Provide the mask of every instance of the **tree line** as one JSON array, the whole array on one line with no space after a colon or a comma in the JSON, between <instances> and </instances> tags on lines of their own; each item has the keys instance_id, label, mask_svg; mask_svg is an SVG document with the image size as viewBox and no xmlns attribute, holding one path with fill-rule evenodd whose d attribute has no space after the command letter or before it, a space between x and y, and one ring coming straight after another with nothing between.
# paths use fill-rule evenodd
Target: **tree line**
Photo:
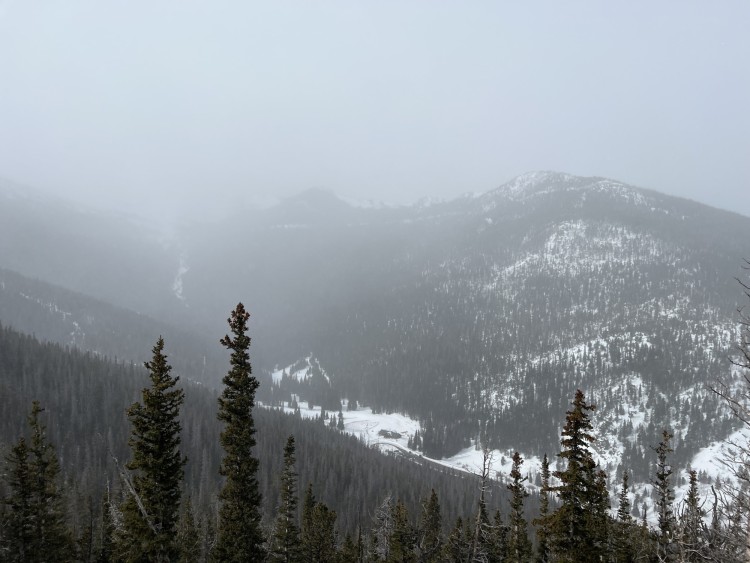
<instances>
[{"instance_id":1,"label":"tree line","mask_svg":"<svg viewBox=\"0 0 750 563\"><path fill-rule=\"evenodd\" d=\"M522 468L524 460L516 451L505 488L507 506L492 513L488 506L488 493L492 486L490 449L485 447L477 504L453 522L446 524L435 489L420 502L419 513L414 519L403 501L383 490L370 522L362 522L352 531L341 533L336 512L315 497L315 483L307 484L300 512L295 437L286 437L273 518L264 520L259 474L262 460L256 457L255 396L258 385L249 361L248 312L239 303L228 320L231 334L220 341L230 352L230 365L218 403L218 420L223 424L219 439L223 453L219 470L222 479L215 511L196 511L183 486L186 458L181 452L180 412L187 398L164 353L164 341L159 337L145 366L151 383L125 412L131 428L128 443L131 458L124 466L112 455L119 477L102 495L100 518L75 535L65 503L58 458L40 419L41 405L34 401L28 420L29 438L20 437L7 454L0 545L4 561L128 561L441 562L708 561L744 561L747 554L747 514L740 500L748 498L746 490L731 499L725 491L716 492L709 511L699 494L696 472L690 472L690 489L683 504L675 507L669 431L665 430L654 452L656 460L653 481L657 527L650 527L644 509L640 521L633 518L626 470L615 515L607 492L607 476L594 459L591 447L595 440L590 415L595 409L579 389L575 394L561 433L560 469L551 472L549 460L544 456L539 511L530 519L526 505L529 489Z\"/></svg>"}]
</instances>

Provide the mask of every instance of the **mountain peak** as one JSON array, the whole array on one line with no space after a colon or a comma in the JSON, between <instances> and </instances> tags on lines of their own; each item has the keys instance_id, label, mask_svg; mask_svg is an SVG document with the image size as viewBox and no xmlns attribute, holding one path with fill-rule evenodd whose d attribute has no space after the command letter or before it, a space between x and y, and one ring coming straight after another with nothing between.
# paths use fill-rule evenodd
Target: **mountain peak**
<instances>
[{"instance_id":1,"label":"mountain peak","mask_svg":"<svg viewBox=\"0 0 750 563\"><path fill-rule=\"evenodd\" d=\"M526 173L517 177L487 194L493 196L498 196L515 201L524 201L545 194L565 192L577 192L586 193L591 192L606 193L630 199L642 199L644 191L620 182L602 177L591 177L579 176L552 171L536 171Z\"/></svg>"},{"instance_id":2,"label":"mountain peak","mask_svg":"<svg viewBox=\"0 0 750 563\"><path fill-rule=\"evenodd\" d=\"M314 208L348 207L347 203L341 199L333 192L327 189L314 187L305 190L295 195L290 197L283 201L282 205L287 205L302 206Z\"/></svg>"},{"instance_id":3,"label":"mountain peak","mask_svg":"<svg viewBox=\"0 0 750 563\"><path fill-rule=\"evenodd\" d=\"M296 228L316 224L326 224L346 216L354 209L346 202L329 190L321 188L311 188L283 200L269 210L272 223L288 227L292 226Z\"/></svg>"}]
</instances>

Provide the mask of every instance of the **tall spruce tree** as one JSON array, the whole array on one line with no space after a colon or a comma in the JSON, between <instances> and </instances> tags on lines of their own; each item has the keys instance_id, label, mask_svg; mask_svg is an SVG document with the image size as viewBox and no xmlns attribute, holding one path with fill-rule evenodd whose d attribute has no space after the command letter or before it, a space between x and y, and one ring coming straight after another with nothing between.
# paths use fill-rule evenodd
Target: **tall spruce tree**
<instances>
[{"instance_id":1,"label":"tall spruce tree","mask_svg":"<svg viewBox=\"0 0 750 563\"><path fill-rule=\"evenodd\" d=\"M505 561L508 553L509 526L504 523L500 510L496 510L493 520L490 547L487 558L489 563L499 563Z\"/></svg>"},{"instance_id":2,"label":"tall spruce tree","mask_svg":"<svg viewBox=\"0 0 750 563\"><path fill-rule=\"evenodd\" d=\"M0 552L11 561L27 561L39 548L35 545L33 504L34 506L32 487L34 481L33 470L30 465L28 448L25 438L21 437L11 450L10 454L5 459L6 464L5 479L10 492L9 496L4 499L5 511L0 513L3 518L1 522L0 537L2 541Z\"/></svg>"},{"instance_id":3,"label":"tall spruce tree","mask_svg":"<svg viewBox=\"0 0 750 563\"><path fill-rule=\"evenodd\" d=\"M688 492L684 501L684 506L680 520L680 560L689 562L702 560L705 556L704 551L703 522L704 512L701 505L698 489L698 480L696 470L689 470L689 485Z\"/></svg>"},{"instance_id":4,"label":"tall spruce tree","mask_svg":"<svg viewBox=\"0 0 750 563\"><path fill-rule=\"evenodd\" d=\"M452 562L460 562L469 560L471 545L470 541L465 534L464 523L461 517L459 516L444 546L443 555L444 560Z\"/></svg>"},{"instance_id":5,"label":"tall spruce tree","mask_svg":"<svg viewBox=\"0 0 750 563\"><path fill-rule=\"evenodd\" d=\"M347 533L338 555L337 563L358 563L361 558L361 553L358 545L354 541L351 535Z\"/></svg>"},{"instance_id":6,"label":"tall spruce tree","mask_svg":"<svg viewBox=\"0 0 750 563\"><path fill-rule=\"evenodd\" d=\"M623 479L621 491L618 497L619 501L617 513L617 520L613 528L613 537L612 539L614 560L618 563L632 563L635 559L635 552L633 538L639 535L640 531L635 523L631 514L631 503L629 497L629 475L627 469L623 473Z\"/></svg>"},{"instance_id":7,"label":"tall spruce tree","mask_svg":"<svg viewBox=\"0 0 750 563\"><path fill-rule=\"evenodd\" d=\"M115 523L113 515L117 508L112 501L109 483L107 481L107 488L102 498L101 507L101 513L99 527L99 544L95 561L98 563L108 563L114 559Z\"/></svg>"},{"instance_id":8,"label":"tall spruce tree","mask_svg":"<svg viewBox=\"0 0 750 563\"><path fill-rule=\"evenodd\" d=\"M403 502L399 499L392 507L392 514L393 530L389 538L389 554L386 560L389 563L408 563L416 561L415 546L416 535L413 527L410 522L407 509Z\"/></svg>"},{"instance_id":9,"label":"tall spruce tree","mask_svg":"<svg viewBox=\"0 0 750 563\"><path fill-rule=\"evenodd\" d=\"M663 429L661 442L654 449L657 455L656 474L653 483L656 495L655 508L657 512L659 533L658 544L658 553L661 561L676 561L677 553L675 538L676 519L673 510L674 494L673 486L671 482L672 468L668 462L667 455L673 451L670 444L672 434Z\"/></svg>"},{"instance_id":10,"label":"tall spruce tree","mask_svg":"<svg viewBox=\"0 0 750 563\"><path fill-rule=\"evenodd\" d=\"M246 335L249 316L241 302L232 312L228 322L232 335L221 338L221 344L231 351L231 369L223 379L224 388L219 400L218 419L225 424L219 439L225 453L221 462L220 473L226 480L219 494L220 505L215 556L218 561L242 562L261 561L265 556L264 539L261 527L261 495L257 476L259 463L251 451L256 444L254 419L252 414L258 382L252 374L248 351L251 339Z\"/></svg>"},{"instance_id":11,"label":"tall spruce tree","mask_svg":"<svg viewBox=\"0 0 750 563\"><path fill-rule=\"evenodd\" d=\"M28 420L32 436L28 444L25 438L20 438L6 459L7 465L6 479L10 494L5 501L7 512L4 524L2 553L4 561L36 561L63 562L73 559L74 548L71 534L67 526L62 493L59 484L59 463L54 448L47 440L45 427L38 417L43 411L38 401L34 401Z\"/></svg>"},{"instance_id":12,"label":"tall spruce tree","mask_svg":"<svg viewBox=\"0 0 750 563\"><path fill-rule=\"evenodd\" d=\"M197 563L201 560L200 556L201 546L201 529L193 507L191 498L188 496L183 504L178 524L177 535L177 540L180 552L179 563Z\"/></svg>"},{"instance_id":13,"label":"tall spruce tree","mask_svg":"<svg viewBox=\"0 0 750 563\"><path fill-rule=\"evenodd\" d=\"M511 483L506 486L511 493L510 503L508 543L506 561L510 563L523 563L531 559L532 545L527 534L527 524L524 514L524 499L530 494L525 490L524 482L528 479L520 473L523 460L520 453L516 451L512 458L512 468L510 473Z\"/></svg>"},{"instance_id":14,"label":"tall spruce tree","mask_svg":"<svg viewBox=\"0 0 750 563\"><path fill-rule=\"evenodd\" d=\"M438 560L441 551L442 541L442 519L438 497L434 489L432 489L429 499L423 503L423 507L422 516L419 528L419 536L417 549L419 556L419 560L424 563L432 563Z\"/></svg>"},{"instance_id":15,"label":"tall spruce tree","mask_svg":"<svg viewBox=\"0 0 750 563\"><path fill-rule=\"evenodd\" d=\"M619 497L619 502L617 514L617 521L624 523L628 523L632 522L631 509L631 505L628 494L629 478L628 472L626 469L623 473L623 480L621 490Z\"/></svg>"},{"instance_id":16,"label":"tall spruce tree","mask_svg":"<svg viewBox=\"0 0 750 563\"><path fill-rule=\"evenodd\" d=\"M299 560L300 554L300 543L299 528L297 524L297 507L298 503L297 492L297 474L295 470L295 441L293 436L289 436L284 451L284 465L280 480L280 504L271 542L271 547L268 561L282 563L291 563Z\"/></svg>"},{"instance_id":17,"label":"tall spruce tree","mask_svg":"<svg viewBox=\"0 0 750 563\"><path fill-rule=\"evenodd\" d=\"M561 433L561 443L563 450L557 455L568 463L563 471L556 471L552 474L560 481L560 485L549 488L559 497L560 507L549 518L550 539L558 561L563 562L599 562L604 553L601 523L597 521L603 504L602 494L606 495L606 489L602 489L596 465L589 446L595 441L588 413L595 410L595 406L586 403L583 391L577 390L572 405L572 409L566 413L566 423Z\"/></svg>"},{"instance_id":18,"label":"tall spruce tree","mask_svg":"<svg viewBox=\"0 0 750 563\"><path fill-rule=\"evenodd\" d=\"M536 563L549 563L551 556L549 542L549 498L550 476L549 462L546 452L543 457L541 468L541 474L542 484L540 493L539 510L539 518L534 521L536 527L537 543L537 548Z\"/></svg>"},{"instance_id":19,"label":"tall spruce tree","mask_svg":"<svg viewBox=\"0 0 750 563\"><path fill-rule=\"evenodd\" d=\"M335 527L336 513L328 508L324 503L316 502L311 482L307 488L302 509L300 558L297 560L306 563L327 563L334 560L336 553L336 532Z\"/></svg>"},{"instance_id":20,"label":"tall spruce tree","mask_svg":"<svg viewBox=\"0 0 750 563\"><path fill-rule=\"evenodd\" d=\"M180 551L177 539L177 524L179 517L181 487L186 459L180 454L180 408L184 401L184 390L176 387L180 377L171 375L171 368L164 353L164 340L160 336L152 350L152 361L144 363L152 385L142 390L142 402L136 402L127 409L127 415L132 427L129 443L133 459L125 466L133 473L132 484L122 505L123 529L118 540L118 552L125 561L174 561L179 557Z\"/></svg>"}]
</instances>

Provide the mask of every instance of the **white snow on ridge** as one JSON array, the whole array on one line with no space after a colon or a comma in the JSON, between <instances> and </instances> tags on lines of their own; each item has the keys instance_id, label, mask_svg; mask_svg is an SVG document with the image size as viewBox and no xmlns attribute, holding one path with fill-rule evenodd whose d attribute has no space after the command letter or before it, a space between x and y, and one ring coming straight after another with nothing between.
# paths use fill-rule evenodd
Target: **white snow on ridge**
<instances>
[{"instance_id":1,"label":"white snow on ridge","mask_svg":"<svg viewBox=\"0 0 750 563\"><path fill-rule=\"evenodd\" d=\"M495 264L493 278L486 287L490 290L508 286L507 281L522 279L526 277L532 272L544 271L568 275L576 275L617 264L631 266L635 264L647 264L656 263L667 253L673 253L677 250L671 245L624 227L579 220L563 222L553 226L548 237L537 251L528 252L509 264Z\"/></svg>"},{"instance_id":2,"label":"white snow on ridge","mask_svg":"<svg viewBox=\"0 0 750 563\"><path fill-rule=\"evenodd\" d=\"M317 359L312 356L308 356L302 360L296 362L284 368L278 369L272 372L272 381L276 384L280 383L284 375L288 376L299 381L304 381L313 376L316 372L321 374L326 380L330 382L330 378L322 367Z\"/></svg>"},{"instance_id":3,"label":"white snow on ridge","mask_svg":"<svg viewBox=\"0 0 750 563\"><path fill-rule=\"evenodd\" d=\"M587 193L598 192L603 192L617 197L632 205L651 208L651 210L665 213L667 211L653 207L648 197L637 188L610 179L593 177L591 178L574 176L569 174L546 171L539 171L522 174L496 189L487 193L488 197L498 194L510 200L521 202L547 194L558 192L580 192L583 201Z\"/></svg>"}]
</instances>

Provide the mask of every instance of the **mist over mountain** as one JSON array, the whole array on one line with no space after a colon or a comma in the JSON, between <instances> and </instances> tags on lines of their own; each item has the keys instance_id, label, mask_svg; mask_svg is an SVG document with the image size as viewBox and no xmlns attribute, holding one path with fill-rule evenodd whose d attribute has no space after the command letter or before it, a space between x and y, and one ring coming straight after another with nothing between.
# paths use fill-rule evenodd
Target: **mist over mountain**
<instances>
[{"instance_id":1,"label":"mist over mountain","mask_svg":"<svg viewBox=\"0 0 750 563\"><path fill-rule=\"evenodd\" d=\"M561 418L576 387L584 389L603 412L618 413L601 421L601 455L613 469L627 464L645 481L650 448L663 427L674 430L681 463L735 429L705 384L729 371L728 358L737 337L735 311L741 296L736 283L745 250L740 233L750 231L750 218L603 178L587 178L552 172L529 173L489 192L446 201L394 207L355 207L324 190L309 190L262 211L240 209L220 223L189 224L165 242L156 228L145 228L123 217L102 218L44 201L7 198L2 206L4 284L3 302L67 310L64 320L79 319L83 306L41 284L47 281L136 311L170 327L178 343L185 342L187 376L216 386L222 370L215 354L193 351L208 350L222 333L224 317L238 299L251 310L254 364L262 374L312 356L327 373L327 379L276 381L265 374L259 397L271 402L290 401L293 395L336 410L341 399L355 400L378 411L401 412L418 420L422 430L421 450L431 457L451 456L479 441L534 456L555 450ZM58 342L92 348L110 355L113 349L72 331L42 334ZM32 333L40 325L31 314L15 315L10 324ZM90 326L118 316L100 304ZM136 317L112 333L138 333ZM41 280L23 282L18 274ZM78 320L76 331L87 332Z\"/></svg>"}]
</instances>

